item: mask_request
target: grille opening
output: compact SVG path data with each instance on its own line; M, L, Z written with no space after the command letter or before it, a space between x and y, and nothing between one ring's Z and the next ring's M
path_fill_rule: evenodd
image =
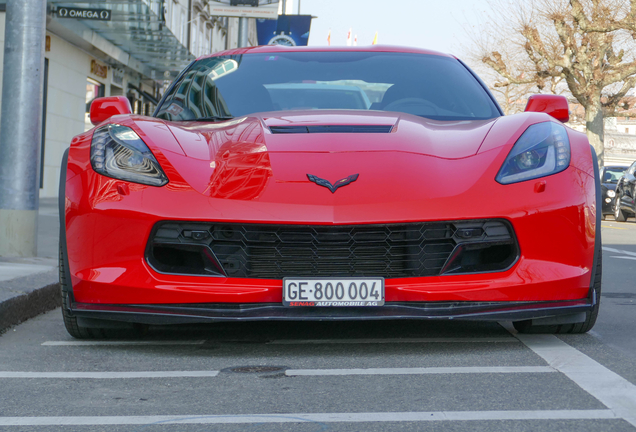
M472 273L504 270L512 265L516 259L517 255L515 246L511 243L503 244L486 245L482 244L459 246L457 251L449 260L443 272L444 274L455 273Z
M305 225L249 224L202 222L159 222L153 231L147 251L147 260L154 269L163 273L267 279L282 279L286 277L372 277L399 278L507 270L518 258L518 249L512 228L505 220L491 219L485 220L365 225Z
M223 271L216 261L214 257L206 246L174 244L175 245L162 244L164 245L153 245L147 260L153 268L162 273L201 275L222 275Z

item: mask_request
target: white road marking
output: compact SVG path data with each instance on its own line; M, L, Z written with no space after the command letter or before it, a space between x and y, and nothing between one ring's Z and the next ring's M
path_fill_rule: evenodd
M515 338L507 337L498 337L496 338L406 338L402 339L398 338L376 339L321 339L281 340L275 340L267 343L270 344L282 344L286 345L299 344L388 344L411 343L498 343L496 342L516 343L519 341Z
M518 339L546 361L549 365L565 375L574 382L601 402L615 413L616 417L623 418L636 427L636 386L589 357L552 335L542 335L514 334Z
M203 416L199 415L157 416L109 416L75 417L0 417L0 426L72 426L95 425L139 425L162 424L243 424L266 423L303 423L307 422L326 423L404 422L429 421L476 421L499 420L564 420L615 419L616 417L611 410L537 410L535 411L478 411L412 412L356 413L310 413L227 415L213 415Z
M206 340L194 340L172 341L165 340L147 341L108 341L105 340L101 341L47 341L40 344L43 346L98 346L103 345L107 346L126 345L199 345L204 344Z
M196 377L216 377L220 371L150 371L128 372L22 372L0 371L0 379L7 378L24 378L31 379L35 378L44 379L117 379L140 378L173 378Z
M636 260L636 257L626 256L611 256L612 258L625 259L632 260Z
M603 246L602 249L605 251L613 253L617 253L627 255L636 257L636 253L630 251L612 248Z
M545 366L523 366L515 367L506 366L502 367L440 367L418 368L377 368L355 369L289 369L284 373L288 376L335 376L358 375L415 375L438 374L466 374L489 373L544 373L557 372L553 368Z

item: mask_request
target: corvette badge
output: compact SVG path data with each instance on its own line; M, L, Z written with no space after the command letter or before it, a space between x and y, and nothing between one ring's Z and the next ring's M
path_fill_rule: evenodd
M328 188L333 194L340 187L345 186L357 180L359 174L354 174L344 178L337 181L332 185L329 181L310 174L307 174L308 179L316 184Z

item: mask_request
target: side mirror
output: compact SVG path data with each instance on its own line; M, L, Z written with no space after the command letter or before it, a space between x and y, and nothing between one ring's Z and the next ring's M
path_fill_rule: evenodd
M534 95L529 98L525 111L528 112L542 112L548 114L558 120L565 123L565 122L569 121L569 108L567 100L564 96L556 95Z
M107 97L97 98L92 101L90 109L90 119L92 124L96 125L115 115L132 113L132 109L129 100L123 96L115 96L113 97Z

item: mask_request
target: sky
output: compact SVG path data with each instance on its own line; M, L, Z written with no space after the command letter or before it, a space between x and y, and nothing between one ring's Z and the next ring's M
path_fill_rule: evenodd
M327 35L331 28L331 45L342 46L346 45L347 34L350 28L358 38L358 45L370 45L377 30L379 43L389 45L406 45L454 54L461 57L470 41L466 31L467 27L478 26L483 19L483 12L490 8L486 0L300 0L301 13L316 16L312 21L309 46L327 45ZM293 10L296 14L299 0L286 0L294 3Z

